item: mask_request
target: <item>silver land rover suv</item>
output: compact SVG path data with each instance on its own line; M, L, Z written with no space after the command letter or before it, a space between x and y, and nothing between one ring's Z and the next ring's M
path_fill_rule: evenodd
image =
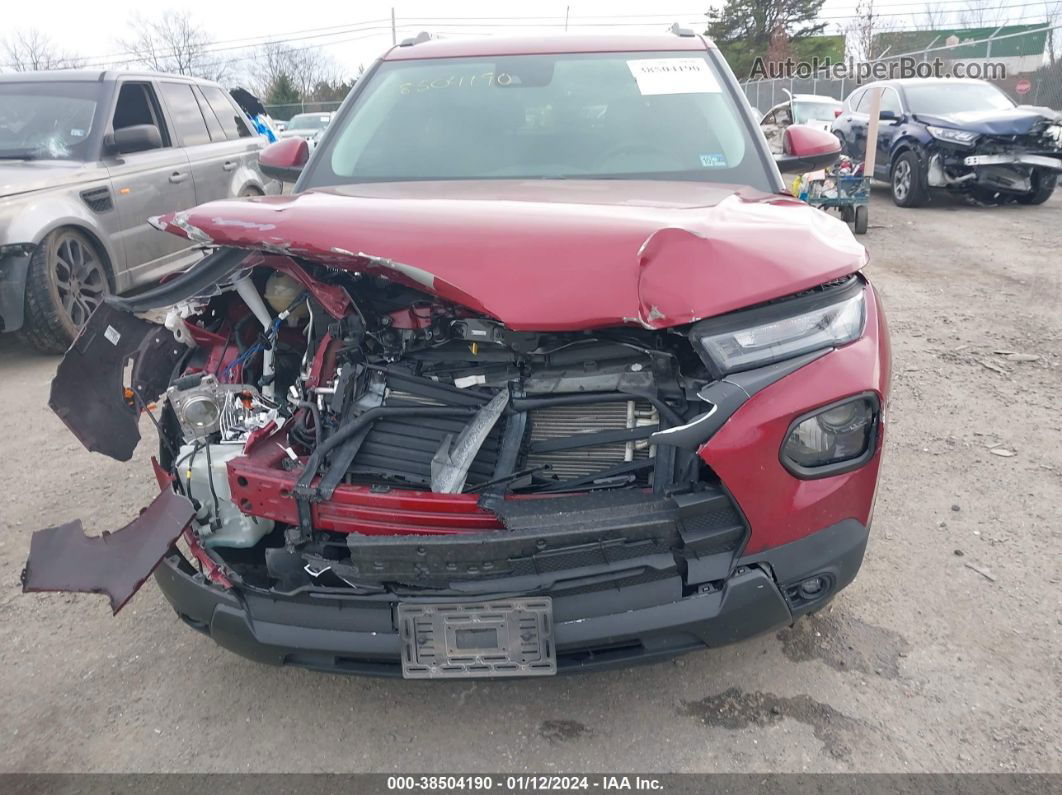
M258 167L258 153L265 143L227 92L213 82L166 74L86 71L57 71L0 75L0 330L15 331L43 352L63 352L105 294L125 292L154 281L196 258L189 241L155 231L146 219L220 198L279 192L279 184L264 177Z

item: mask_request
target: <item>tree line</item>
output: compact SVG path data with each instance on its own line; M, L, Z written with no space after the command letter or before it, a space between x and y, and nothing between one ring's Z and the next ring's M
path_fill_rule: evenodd
M966 0L962 7L951 4L951 0L927 0L921 10L901 15L889 10L895 6L876 4L875 0L857 0L855 13L842 19L823 16L824 0L727 0L724 4L708 11L706 33L719 47L740 80L747 79L754 64L759 57L767 63L782 62L789 58L798 61L810 61L814 57L849 57L857 61L874 60L882 55L880 34L900 30L939 30L951 27L986 28L1024 21L1013 18L1013 9L981 0ZM1041 17L1046 25L1062 25L1062 0L1042 0L1042 8L1035 9L1036 22ZM1046 54L1050 64L1054 65L1060 56L1059 35L1048 35ZM825 34L831 23L840 41L831 42Z
M60 48L46 33L37 29L16 30L3 37L0 70L19 72L64 69L97 68L142 69L209 79L231 88L240 86L254 93L267 105L297 105L314 102L338 102L344 98L359 75L348 75L324 49L271 41L251 47L235 48L221 46L188 11L167 11L152 17L137 14L130 17L125 34L115 39L114 46L120 53L112 57L89 57Z

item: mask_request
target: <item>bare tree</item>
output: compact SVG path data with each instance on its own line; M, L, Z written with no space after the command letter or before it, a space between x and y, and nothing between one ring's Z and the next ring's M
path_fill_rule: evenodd
M883 48L880 43L879 35L893 29L895 27L888 17L883 17L875 11L874 0L858 0L855 16L845 29L847 45L853 58L858 61L872 61L879 57Z
M1062 20L1062 0L1045 0L1044 7L1045 25L1053 28L1047 32L1046 51L1050 64L1056 64L1062 57L1059 42L1059 31L1054 29Z
M962 24L972 28L980 28L1001 25L1004 18L1004 13L1012 13L1014 9L1009 9L1005 6L999 5L993 7L989 4L985 4L982 0L966 0L966 6L959 14L959 19Z
M60 51L46 34L37 29L32 28L14 32L6 38L4 44L7 62L5 66L15 72L39 71L72 68L79 68L83 63L83 59L78 56Z
M341 70L335 62L326 52L316 47L291 47L283 42L267 42L253 52L247 64L248 80L251 89L261 96L267 95L281 75L287 76L302 98L311 98L319 84L335 85L342 82Z
M128 24L130 36L118 40L119 46L128 51L134 60L150 70L200 77L221 81L226 77L231 67L231 61L222 55L212 54L209 50L212 39L203 27L199 26L188 11L168 11L151 20L135 13Z
M939 30L950 23L951 13L943 3L937 2L927 2L921 14L917 19L916 24L919 28L930 30Z

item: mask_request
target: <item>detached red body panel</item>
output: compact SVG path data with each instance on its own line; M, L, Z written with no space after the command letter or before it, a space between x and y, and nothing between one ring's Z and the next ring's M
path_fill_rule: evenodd
M855 272L865 264L866 253L841 223L795 199L700 182L592 181L470 181L388 183L345 187L290 196L215 202L160 219L169 231L202 242L306 257L338 267L381 274L495 318L514 330L563 331L627 325L658 329L678 326L791 294Z

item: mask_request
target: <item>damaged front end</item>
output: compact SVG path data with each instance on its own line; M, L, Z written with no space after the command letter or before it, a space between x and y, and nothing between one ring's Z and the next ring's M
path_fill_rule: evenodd
M968 194L986 201L1009 198L1039 203L1050 195L1062 170L1062 119L1048 111L1024 131L979 132L928 125L927 129L933 140L926 148L924 155L926 164L926 181L929 188L941 188Z
M233 650L262 661L373 673L400 665L405 676L528 675L601 661L643 658L729 642L792 620L846 584L858 568L867 531L838 523L829 565L801 558L743 563L751 526L702 450L732 415L761 391L863 333L865 281L846 275L784 299L804 313L837 306L828 328L847 337L823 338L821 324L807 326L819 342L775 356L758 366L721 371L701 346L725 330L713 321L653 328L642 322L574 330L518 331L485 313L442 296L445 287L380 272L380 259L344 252L352 264L342 268L294 253L222 247L176 279L132 299L114 299L96 312L60 366L50 404L87 448L127 461L139 438L138 419L147 412L162 437L156 473L163 494L135 523L111 536L86 540L78 523L37 533L25 575L25 590L105 591L116 612L157 564L159 585L185 621ZM442 605L458 605L466 621L489 624L494 652L465 653ZM820 591L798 590L814 569ZM866 455L877 454L876 430L866 440ZM139 316L163 310L165 321L153 324ZM755 311L769 314L777 301Z

